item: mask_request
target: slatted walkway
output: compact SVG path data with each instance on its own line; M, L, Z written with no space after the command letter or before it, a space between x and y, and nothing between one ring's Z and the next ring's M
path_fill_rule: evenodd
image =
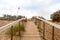
M26 31L23 36L22 39L23 40L41 40L37 27L33 22L29 21L26 23Z

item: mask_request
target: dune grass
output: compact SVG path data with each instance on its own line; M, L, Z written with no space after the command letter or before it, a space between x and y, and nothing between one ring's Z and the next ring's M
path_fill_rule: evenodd
M13 28L13 36L18 36L22 35L25 31L25 28L24 23L20 22L20 23L21 24L17 23L14 25L13 26L12 30ZM9 28L6 32L7 35L11 35L11 28ZM20 35L19 33L20 31Z

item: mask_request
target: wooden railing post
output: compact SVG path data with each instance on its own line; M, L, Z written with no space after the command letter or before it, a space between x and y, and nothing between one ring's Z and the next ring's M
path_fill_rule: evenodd
M35 19L35 23L37 26L37 19Z
M20 35L20 20L19 22L19 37Z
M54 40L54 25L52 28L52 40Z
M40 24L41 20L39 20L38 25L39 32L41 32L41 22Z
M42 30L41 29L41 20L39 20L38 29L40 37L41 37Z
M20 40L21 40L21 36L20 29L20 20L19 23L19 32Z
M43 22L43 40L45 40L45 22Z
M13 40L13 26L11 26L11 40Z
M42 33L41 23L41 19L39 23L40 27L40 33Z

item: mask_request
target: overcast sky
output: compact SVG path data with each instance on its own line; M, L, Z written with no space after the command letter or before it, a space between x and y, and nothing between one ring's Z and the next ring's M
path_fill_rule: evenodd
M42 16L46 18L47 19L51 18L50 17L50 13L51 14L56 11L60 9L60 0L0 0L0 16L4 14L5 14L13 15L21 15L25 16L29 18L33 16ZM18 7L20 7L20 10L19 10L18 14L17 13Z

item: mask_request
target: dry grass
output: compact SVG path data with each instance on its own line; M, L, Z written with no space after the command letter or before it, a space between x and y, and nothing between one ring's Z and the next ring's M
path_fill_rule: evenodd
M0 34L0 39L3 40L11 40L11 28L10 28L5 31L1 33ZM17 24L13 25L13 36L14 34L13 39L16 40L20 40L19 31L18 33L19 29L19 23L15 23ZM20 32L22 36L24 32L22 31L24 31L22 27L23 27L22 24L22 22L20 22L20 26L21 30L20 31L22 32Z
M0 20L0 27L5 25L13 21L8 21Z

